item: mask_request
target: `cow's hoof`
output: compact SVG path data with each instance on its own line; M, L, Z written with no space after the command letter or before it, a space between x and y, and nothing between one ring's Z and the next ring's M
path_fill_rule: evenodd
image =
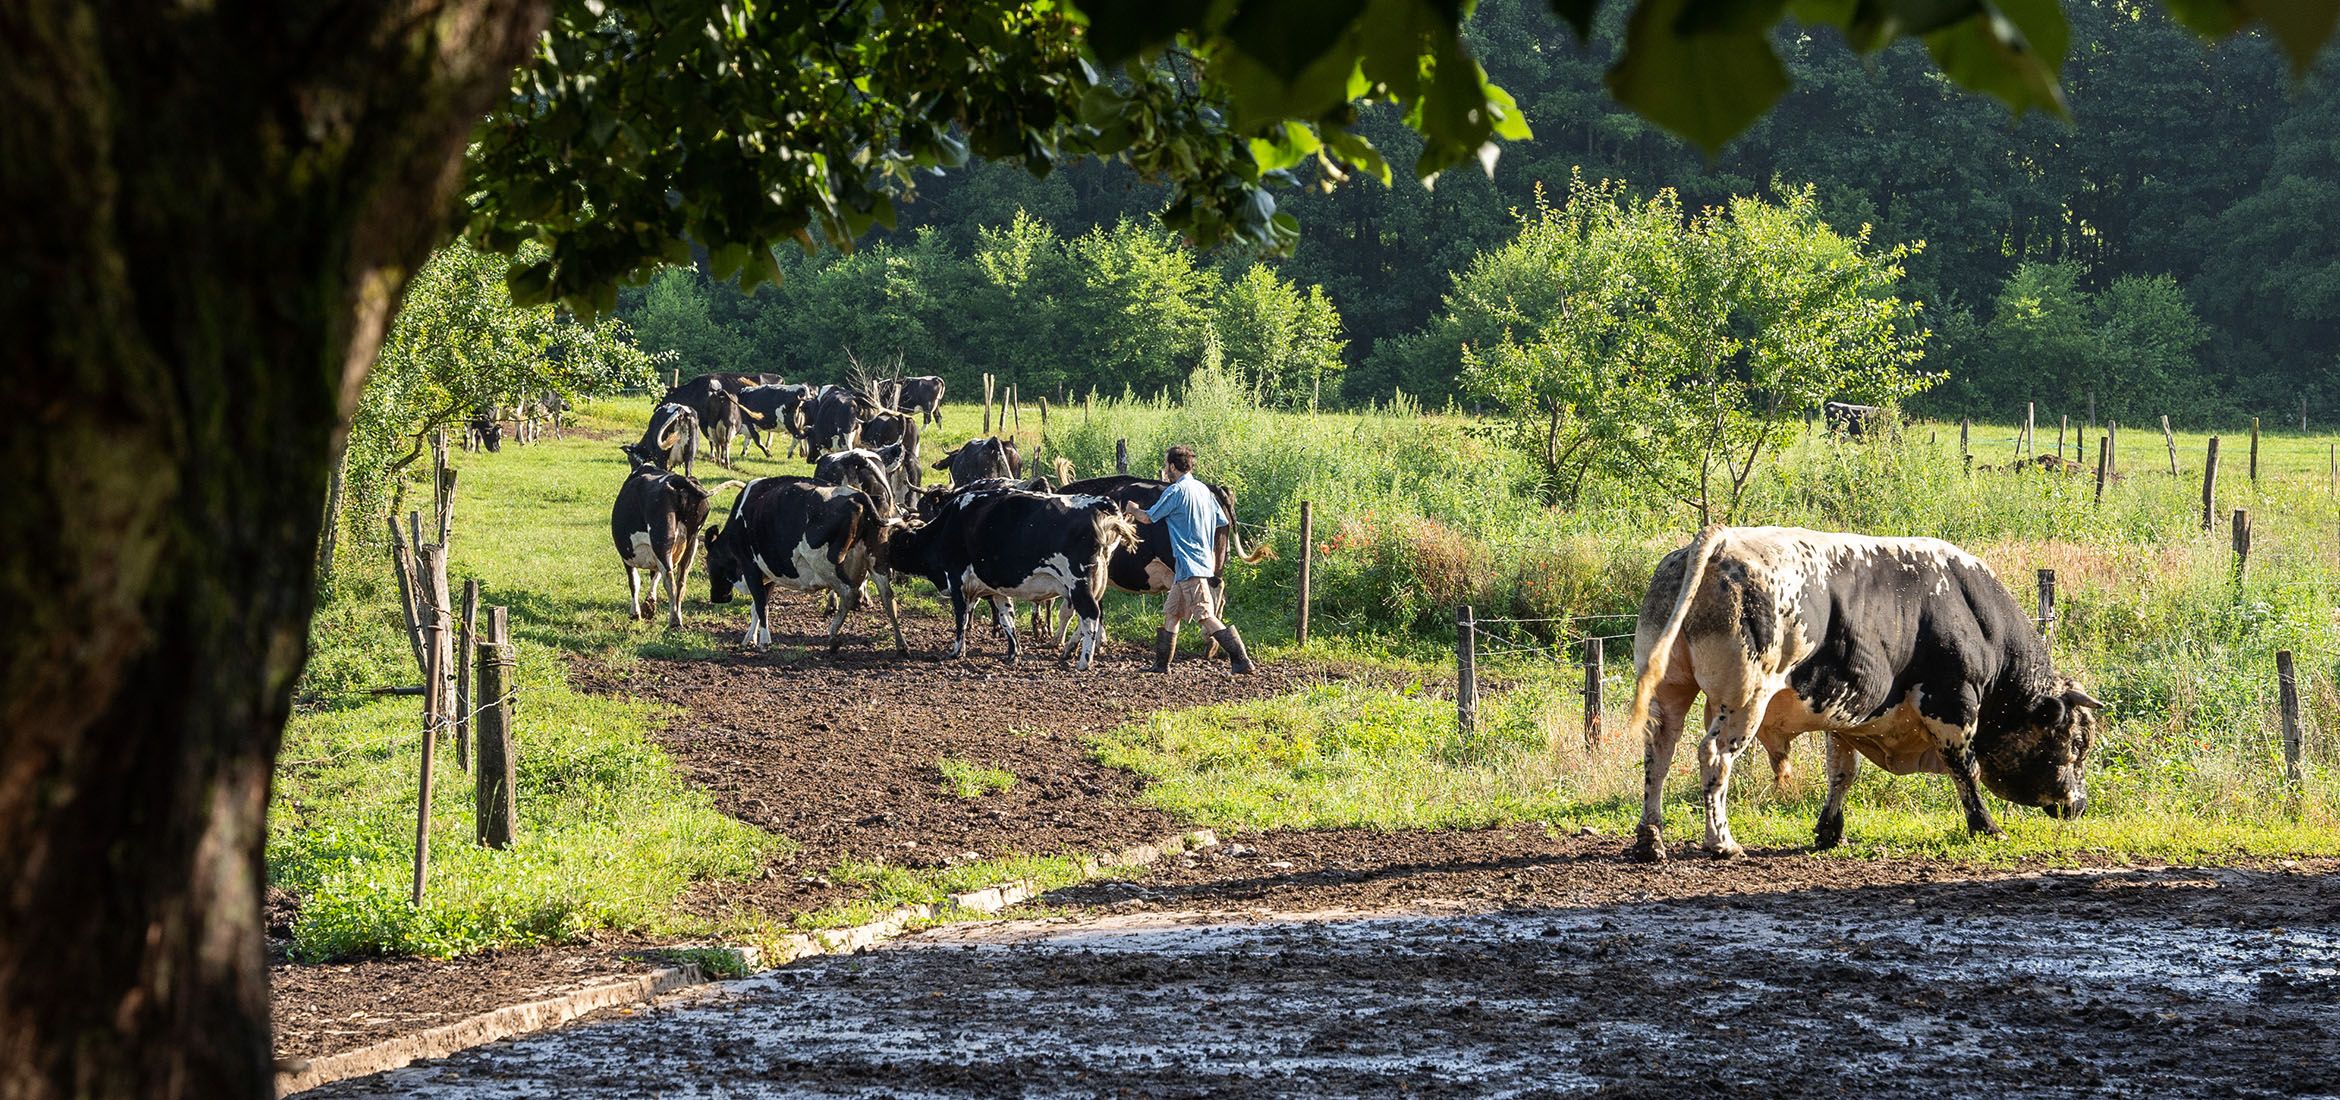
M1814 849L1819 852L1837 848L1842 841L1843 825L1841 818L1831 820L1822 820L1816 829Z
M1628 849L1628 856L1635 861L1649 863L1660 863L1665 861L1668 855L1666 847L1656 830L1645 827L1638 832L1636 843Z
M1727 861L1742 858L1745 854L1744 848L1735 842L1727 842L1722 844L1709 846L1709 853L1714 859Z

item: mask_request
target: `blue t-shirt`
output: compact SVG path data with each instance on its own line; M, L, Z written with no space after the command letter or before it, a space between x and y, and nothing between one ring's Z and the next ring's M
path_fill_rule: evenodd
M1151 520L1166 523L1175 562L1175 581L1214 576L1212 546L1217 530L1229 522L1210 490L1190 473L1171 483L1154 506L1145 513Z

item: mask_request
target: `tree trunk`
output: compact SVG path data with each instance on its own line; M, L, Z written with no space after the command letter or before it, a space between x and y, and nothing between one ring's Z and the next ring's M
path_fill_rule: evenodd
M371 4L115 4L100 14L72 0L29 0L0 7L10 60L0 76L0 227L12 269L0 283L0 321L16 354L0 392L0 458L40 508L0 509L0 598L15 617L0 646L0 1097L272 1097L260 903L265 812L274 757L304 655L322 498L356 397L408 275L446 233L463 144L543 25L547 0L416 0Z

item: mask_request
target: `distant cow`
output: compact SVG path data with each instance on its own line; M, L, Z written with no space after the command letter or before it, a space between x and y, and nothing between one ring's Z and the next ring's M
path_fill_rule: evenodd
M471 418L466 424L463 449L500 452L503 431L501 424L495 417L495 409L489 408Z
M630 614L643 621L653 617L662 584L668 599L670 628L681 629L681 597L697 550L697 533L708 517L712 494L741 485L736 481L709 491L687 475L668 472L650 463L637 464L622 486L613 507L611 526L613 540L628 575ZM642 579L646 572L651 580L647 594L643 591Z
M915 415L898 411L883 411L863 422L859 437L859 446L873 449L896 443L903 444L905 467L910 485L923 484L920 440L922 423Z
M861 448L833 453L821 457L814 463L814 478L824 484L855 488L871 498L878 507L880 516L890 518L900 513L906 494L902 480L905 463L902 446L898 443L875 449Z
M566 414L574 410L572 405L559 391L549 388L542 391L537 400L537 407L551 426L553 437L558 439L563 437Z
M668 403L659 405L653 412L642 439L638 443L620 446L636 463L645 463L672 470L679 466L686 475L691 474L698 443L699 427L696 412L682 404Z
M1018 660L1021 651L1011 614L1001 614L997 600L1065 600L1081 622L1073 643L1079 647L1078 669L1088 670L1103 633L1098 597L1103 588L1106 558L1119 546L1137 542L1136 528L1111 501L1095 496L1070 497L1005 488L967 488L950 492L932 505L933 518L920 526L895 533L888 553L893 569L926 578L949 598L954 618L953 658L964 657L971 599L994 600L995 620L1006 633L1008 661Z
M894 379L888 384L885 403L889 408L918 413L921 423L940 424L940 407L943 401L946 387L943 379L937 375Z
M847 614L859 605L864 581L874 581L899 654L908 653L899 626L887 562L888 528L873 502L857 490L820 484L806 477L765 477L747 483L735 501L725 524L705 530L712 602L728 603L736 589L749 595L753 606L744 644L758 647L770 643L769 606L775 589L831 592L836 608L827 626L831 654L838 650L840 630Z
M2077 817L2087 805L2083 767L2102 705L2070 680L2056 675L2038 631L1986 564L1948 543L1926 538L1880 538L1773 527L1711 528L1658 564L1640 612L1636 640L1637 691L1631 727L1646 736L1644 805L1635 854L1661 860L1660 807L1663 785L1693 697L1707 696L1708 732L1699 752L1709 851L1722 858L1741 854L1728 826L1725 805L1732 761L1749 742L1759 739L1777 762L1803 732L1828 732L1828 794L1815 834L1818 848L1834 847L1842 838L1844 796L1862 755L1897 775L1922 771L1950 774L1973 832L1999 833L1979 794L1982 785L2015 804L2042 807L2051 817Z
M1015 479L1022 476L1022 464L1014 440L991 436L971 440L945 454L931 465L933 469L949 471L950 482L954 487L989 478Z
M1850 438L1860 438L1884 426L1889 411L1881 406L1829 401L1822 406L1824 423L1830 432L1840 432Z

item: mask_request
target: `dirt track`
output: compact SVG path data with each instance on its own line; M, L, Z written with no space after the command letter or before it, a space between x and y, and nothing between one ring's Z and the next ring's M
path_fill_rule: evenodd
M646 1014L479 1050L317 1096L783 1096L1734 1095L2316 1095L2340 1089L2340 880L2327 873L2104 871L1482 913L1289 913L1265 920L1220 913L1154 912L941 929L859 956L816 960Z

